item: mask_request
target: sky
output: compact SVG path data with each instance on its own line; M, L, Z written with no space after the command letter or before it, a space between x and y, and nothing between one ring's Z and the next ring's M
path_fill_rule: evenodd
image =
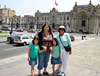
M77 5L84 5L89 4L89 2L90 0L0 0L1 9L2 7L3 9L6 4L6 8L10 8L11 10L15 10L16 11L16 15L20 16L29 15L33 15L34 16L38 9L41 13L45 13L50 12L50 9L51 11L53 7L57 9L58 9L59 12L68 12L72 10L74 5L75 5L75 2L77 2ZM91 0L92 3L94 5L100 4L100 0ZM58 6L55 5L55 1L58 3Z

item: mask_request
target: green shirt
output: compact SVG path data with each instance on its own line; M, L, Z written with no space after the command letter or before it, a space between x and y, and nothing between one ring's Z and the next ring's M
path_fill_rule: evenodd
M32 43L31 43L27 46L31 47L30 52L30 58L37 58L38 56L39 45L35 45Z
M59 46L53 46L53 50L52 55L54 58L58 58L59 56Z

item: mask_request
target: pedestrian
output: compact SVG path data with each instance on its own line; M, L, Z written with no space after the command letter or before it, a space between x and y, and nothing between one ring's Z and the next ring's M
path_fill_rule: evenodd
M42 27L41 33L40 31L38 34L40 40L39 43L40 47L40 51L43 50L45 51L40 52L38 55L38 68L39 72L38 70L38 76L41 76L41 72L42 68L44 68L43 73L45 75L49 75L48 71L47 73L47 68L50 55L50 48L52 45L52 38L53 40L52 30L49 24L44 24Z
M99 34L99 32L97 32L97 37Z
M51 52L52 56L51 57L51 61L53 73L53 75L57 75L59 72L60 67L61 69L62 63L60 57L60 48L58 44L58 42L56 38L53 38L53 42L52 43L53 47L51 47ZM59 65L56 71L55 70L55 66L56 64L60 64Z
M82 33L82 40L84 40L84 33Z
M72 46L70 37L68 33L65 33L65 27L62 25L60 26L58 32L59 30L59 34L57 36L58 43L60 47L61 55L62 66L61 73L63 75L65 75L68 70L69 64L69 55L73 54L72 53L72 51L67 52L64 47L65 46L73 47Z
M33 42L28 45L29 46L28 49L28 58L29 64L31 67L31 75L34 76L34 68L37 63L38 52L39 48L38 41L39 43L39 37L37 36L36 35L32 41Z

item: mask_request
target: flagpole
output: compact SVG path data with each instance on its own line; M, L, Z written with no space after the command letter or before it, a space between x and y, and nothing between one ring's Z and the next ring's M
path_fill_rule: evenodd
M60 4L59 6L59 13L60 11Z

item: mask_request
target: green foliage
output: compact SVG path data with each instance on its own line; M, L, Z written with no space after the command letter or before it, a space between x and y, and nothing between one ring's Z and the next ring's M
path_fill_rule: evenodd
M1 33L2 33L1 29L0 32Z

